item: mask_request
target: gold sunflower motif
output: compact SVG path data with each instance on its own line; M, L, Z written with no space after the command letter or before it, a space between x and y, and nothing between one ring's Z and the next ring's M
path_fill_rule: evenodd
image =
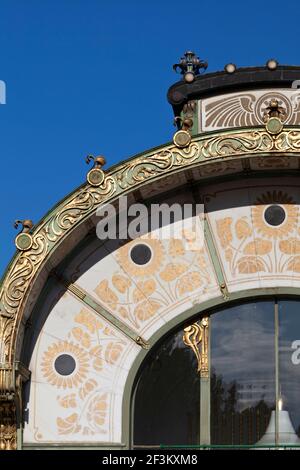
M81 348L71 342L64 341L60 341L57 343L52 344L44 354L41 365L42 372L47 381L53 385L63 389L76 387L76 386L84 381L87 375L89 364L88 354ZM64 355L67 355L73 358L75 368L71 372L65 375L62 374L57 371L55 365L57 359Z
M153 238L142 238L140 239L131 241L124 246L119 249L116 256L118 262L125 272L133 276L149 276L155 273L157 273L163 261L164 253L161 241ZM133 249L140 245L145 245L148 249L149 259L150 260L143 264L139 264L135 262L132 257Z
M252 216L253 224L257 232L261 234L263 237L276 239L280 239L288 235L297 227L298 219L298 208L292 197L281 191L274 191L272 192L268 192L260 196L255 202L256 205L252 208ZM270 225L267 221L265 216L267 209L274 205L278 206L283 209L285 214L282 222L277 225Z

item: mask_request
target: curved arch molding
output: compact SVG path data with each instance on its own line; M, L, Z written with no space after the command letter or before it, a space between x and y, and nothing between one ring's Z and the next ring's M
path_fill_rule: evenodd
M298 169L298 159L300 155L300 132L295 128L285 128L279 135L271 136L263 127L252 129L203 134L192 139L188 147L181 149L172 144L138 156L103 173L100 185L96 187L87 183L65 199L31 231L32 245L30 249L18 252L9 267L2 283L0 295L1 320L0 327L0 396L7 399L14 395L18 376L26 380L26 373L18 363L25 321L51 270L58 262L57 253L65 240L73 237L73 244L76 244L76 234L80 232L83 223L94 215L98 207L136 189L145 188L154 181L194 168L205 168L204 177L213 176L229 161L232 168L239 168L232 163L247 160L247 164L241 167L241 171L251 169L251 162L255 162L256 169L267 169L278 168L278 160L284 169L289 169L291 157L295 157L290 170ZM211 288L210 298L219 296L220 292L226 300L227 288L223 283L223 275L218 258L214 253L214 246L219 244L220 248L226 248L221 237L217 243L211 238L209 225L218 222L210 220L207 227L207 243L212 261ZM252 266L250 258L244 262L244 269L259 273L259 263L267 263L267 261L256 261ZM239 241L248 227L240 221L237 236ZM263 257L271 247L266 243L259 246ZM260 275L250 287L261 287ZM257 247L253 245L248 248L250 255ZM285 278L283 285L289 286L290 278ZM227 231L225 219L222 232ZM277 157L272 163L268 157ZM230 274L225 278L231 283ZM118 441L120 437L114 437L113 442ZM292 249L286 245L285 251ZM296 258L293 263L299 263Z
M278 154L282 156L300 155L300 132L294 129L287 129L275 137L260 128L251 130L201 135L194 138L188 148L180 149L173 145L166 146L160 150L144 154L117 166L106 172L102 184L98 187L93 187L87 184L77 190L63 201L35 227L32 234L33 242L31 249L17 254L9 267L1 286L0 297L1 319L0 342L0 363L13 364L15 357L17 332L21 321L24 308L37 275L45 263L51 256L60 243L84 221L94 213L99 206L135 188L139 188L155 179L165 177L186 168L206 164L238 159L242 157L264 156Z

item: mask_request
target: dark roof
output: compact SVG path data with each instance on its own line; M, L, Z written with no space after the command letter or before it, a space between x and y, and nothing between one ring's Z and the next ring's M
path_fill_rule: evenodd
M192 83L186 83L183 79L170 87L167 94L167 98L169 102L173 107L175 115L178 116L180 113L184 104L190 100L235 91L254 89L284 87L291 87L292 82L296 80L300 80L300 66L279 66L274 70L270 70L266 67L250 67L237 69L234 73L230 74L224 71L198 75Z

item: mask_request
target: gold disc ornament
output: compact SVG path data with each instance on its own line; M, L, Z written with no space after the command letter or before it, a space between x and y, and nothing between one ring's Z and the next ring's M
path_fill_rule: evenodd
M104 179L104 173L101 169L97 168L94 168L90 170L87 175L87 179L88 183L92 186L99 186L103 183Z
M179 130L174 134L173 139L174 144L179 148L183 148L188 146L189 145L191 141L191 137L190 133L184 130Z
M279 134L282 130L283 128L283 124L279 118L277 117L271 117L268 121L266 125L266 129L270 134L275 135Z
M15 240L15 244L18 250L19 249L20 251L24 251L28 250L32 247L33 241L32 236L28 233L21 233L19 234L18 234Z

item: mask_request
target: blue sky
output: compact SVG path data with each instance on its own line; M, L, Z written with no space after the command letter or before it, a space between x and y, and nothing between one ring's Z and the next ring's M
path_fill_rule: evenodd
M284 3L253 1L249 3L228 1L136 0L0 0L0 79L7 83L7 105L0 105L1 208L0 213L0 275L14 253L14 238L17 232L13 228L13 220L31 218L35 223L59 200L84 181L87 169L84 158L88 153L105 155L109 166L142 151L170 140L174 131L172 110L166 99L167 88L179 78L172 70L172 66L188 48L210 63L207 72L223 69L225 64L232 61L239 66L264 65L267 59L274 57L282 64L300 65L299 46L299 22L300 4L295 1Z

